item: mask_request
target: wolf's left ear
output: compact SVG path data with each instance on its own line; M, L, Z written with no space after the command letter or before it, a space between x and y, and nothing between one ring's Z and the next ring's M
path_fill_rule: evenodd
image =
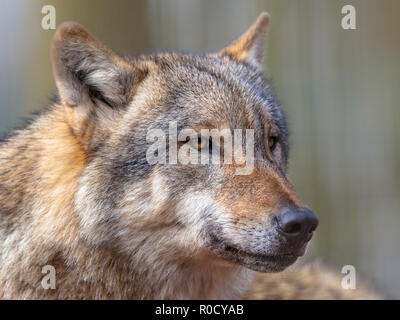
M261 69L261 67L264 55L264 41L266 33L269 20L269 15L267 12L263 12L244 34L243 34L237 39L219 52L219 55L228 55L235 59L251 64Z
M123 58L115 53L97 40L92 36L80 25L74 22L66 22L61 25L56 32L52 41L51 52L53 71L56 83L62 102L71 106L75 106L88 101L100 101L114 108L118 106L126 106L132 99L137 85L144 76L144 71L129 63Z

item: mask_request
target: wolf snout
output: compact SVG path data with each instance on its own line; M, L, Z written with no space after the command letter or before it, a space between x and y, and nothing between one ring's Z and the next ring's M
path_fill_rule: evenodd
M282 210L280 214L274 217L275 227L278 231L282 235L289 240L296 241L309 241L318 225L318 220L316 216L309 208L303 207L289 207Z

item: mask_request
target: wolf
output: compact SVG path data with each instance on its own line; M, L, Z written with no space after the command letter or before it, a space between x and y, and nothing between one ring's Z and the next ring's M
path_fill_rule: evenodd
M218 52L206 54L163 53L133 56L121 56L97 40L80 25L67 21L58 27L51 44L51 61L59 99L25 128L15 132L0 144L0 299L210 299L283 298L288 297L270 284L275 281L284 286L284 280L256 280L284 270L304 254L318 223L316 216L299 198L286 175L289 152L288 132L284 114L262 70L263 49L269 16L264 12L244 34ZM239 175L236 170L243 165L234 161L228 164L149 163L146 157L151 144L147 138L149 130L167 130L171 122L176 122L178 129L191 128L197 132L203 129L254 130L254 167L249 174ZM209 140L195 142L191 140L177 142L199 154L204 145L213 148ZM43 284L49 266L54 269L54 286L48 287ZM306 298L294 293L289 298ZM266 294L259 286L264 283Z

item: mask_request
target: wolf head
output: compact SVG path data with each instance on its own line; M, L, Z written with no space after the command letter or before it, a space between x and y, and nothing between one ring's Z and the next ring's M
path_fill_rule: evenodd
M223 265L239 264L254 270L266 272L281 271L303 254L317 224L317 218L299 199L286 176L288 153L287 129L285 119L268 83L262 75L263 43L269 18L264 12L241 37L217 53L197 55L170 53L131 57L120 56L96 40L82 27L75 23L63 23L53 38L51 54L55 79L61 100L60 105L64 110L73 135L85 154L86 164L82 172L75 200L75 207L81 223L81 237L94 246L106 246L130 257L140 265L156 264L162 256L163 263L219 263ZM237 154L242 155L244 150L251 150L251 166L239 173L248 163L241 162L235 157L225 161L229 156L222 152L228 150L229 133L235 138L235 146L244 147ZM195 158L208 153L211 159L216 155L224 155L217 162L205 163L184 161L179 155L182 150ZM201 135L203 129L223 131L228 134L218 141ZM240 130L253 133L239 139L233 133ZM164 156L161 162L149 161L149 151L157 157ZM191 134L182 137L181 132L189 127Z

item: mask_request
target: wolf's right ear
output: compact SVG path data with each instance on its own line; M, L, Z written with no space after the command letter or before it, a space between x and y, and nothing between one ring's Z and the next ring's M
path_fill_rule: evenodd
M114 108L128 105L132 99L137 85L144 77L146 72L132 65L97 40L86 31L79 23L67 22L61 25L56 32L52 41L51 52L53 71L56 83L62 102L70 106L75 106L86 101L94 101L99 100Z

